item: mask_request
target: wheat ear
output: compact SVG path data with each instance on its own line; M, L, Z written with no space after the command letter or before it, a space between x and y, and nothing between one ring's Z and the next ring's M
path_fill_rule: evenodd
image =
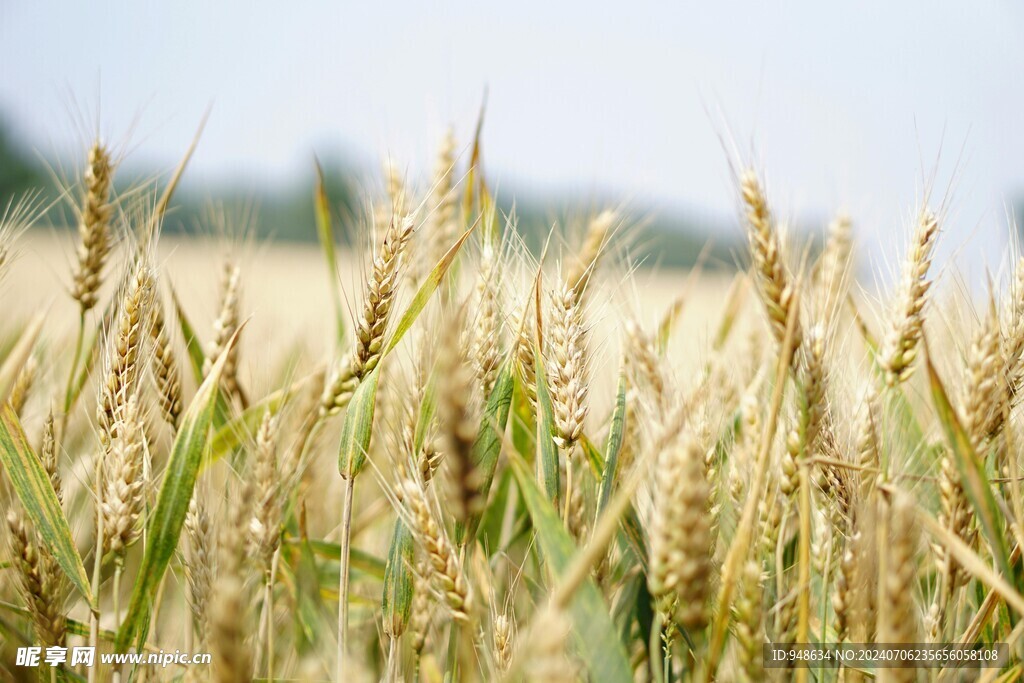
M1019 401L1021 390L1024 386L1024 256L1018 260L1015 270L1010 296L1010 302L1007 308L1005 326L1005 338L1004 342L1006 387L1011 407L1015 406Z
M127 548L140 537L141 531L138 522L144 503L143 461L144 457L143 426L136 397L132 397L113 425L112 436L105 453L102 467L101 502L101 514L104 526L103 535L104 551L114 553L119 563L123 561Z
M672 445L661 452L656 469L657 475L654 485L649 533L649 553L650 571L648 583L652 596L657 600L661 610L678 626L691 631L701 630L707 623L708 616L707 599L709 594L711 533L708 515L709 489L705 476L704 454L694 439L684 435L681 443Z
M878 641L889 644L902 644L918 642L917 609L915 603L917 572L916 556L917 546L917 525L913 503L899 491L890 502L889 521L890 539L880 539L888 546L880 555L883 565L880 571L881 599L878 608ZM913 668L883 668L881 679L895 683L917 681L917 671Z
M243 683L252 680L252 664L250 650L246 645L247 627L248 592L245 580L247 523L251 513L249 503L252 493L251 485L241 484L228 502L228 513L220 530L217 575L210 596L208 628L209 644L211 650L213 680L217 683Z
M586 344L581 305L576 294L568 284L560 284L552 294L552 316L548 348L550 356L549 366L551 397L555 415L555 441L564 452L571 454L574 446L582 433L588 410L588 396L589 386L586 373L585 348Z
M152 324L150 328L153 351L151 365L151 372L157 392L158 403L162 416L172 430L177 431L183 406L180 371L170 335L166 327L163 309L160 301L154 300L152 310Z
M852 263L852 221L847 213L840 211L829 225L828 234L821 257L817 283L822 299L822 312L832 314L846 294L847 281Z
M213 334L203 366L203 376L208 375L216 361L228 346L229 342L239 328L240 320L241 268L231 260L224 262L221 284L221 303L219 312L213 326ZM221 376L222 386L229 396L235 397L244 402L237 376L238 364L238 343L229 348Z
M482 510L485 501L481 497L479 477L472 450L477 436L478 419L469 402L473 394L473 373L462 345L454 343L458 336L452 335L447 342L443 342L439 360L440 386L437 409L447 470L450 476L450 494L448 498L453 504L455 519L464 523Z
M283 506L282 493L287 490L285 484L287 477L282 471L277 458L277 445L278 419L268 411L264 415L256 436L255 450L252 476L255 495L255 504L249 527L249 533L251 556L260 572L265 574L270 572L271 559L279 547L283 517Z
M424 274L440 260L458 237L456 217L458 197L454 191L454 178L453 169L455 162L456 143L453 131L449 129L442 141L434 166L431 191L428 199L429 211L424 232L427 242L426 248L423 254L425 262L418 275ZM416 277L417 282L422 278ZM417 259L418 263L424 259Z
M890 326L881 351L881 364L886 372L886 381L891 387L906 380L912 374L920 340L923 332L924 312L931 281L927 278L939 232L938 218L930 210L923 210L920 214L912 239L911 246L904 263L900 288L896 296L896 304Z
M761 297L766 309L771 330L777 341L781 343L785 336L793 295L791 279L782 255L782 246L760 181L755 171L749 170L740 175L740 190L745 209L746 226L750 252ZM799 348L801 336L799 326L794 333L795 348Z
M1003 403L1007 394L1005 373L1001 372L1003 365L1002 339L998 320L993 303L988 314L975 334L968 350L966 361L966 393L962 409L963 426L978 457L984 457L984 447L993 437L997 436L1003 425Z
M569 683L579 680L580 673L576 664L569 656L567 650L568 640L572 627L571 621L564 610L549 606L543 608L531 625L528 637L523 646L525 665L526 680L548 683Z
M15 413L21 416L26 402L30 394L37 375L38 367L38 362L35 356L31 355L21 368L10 391L8 400Z
M147 330L147 323L152 293L153 274L150 268L143 262L139 262L130 276L121 296L119 309L114 326L108 333L105 380L101 383L97 411L100 439L105 447L115 435L115 424L135 391L143 340Z
M574 292L583 297L588 288L589 282L598 265L600 257L607 243L612 230L621 218L615 210L606 209L594 216L588 223L586 233L578 255L572 265L567 277L567 281Z
M186 566L186 573L189 591L188 596L193 628L197 637L195 645L202 647L206 645L207 632L208 606L212 589L215 563L213 531L210 518L207 512L202 489L197 486L185 518L185 528L188 550L189 561Z
M356 326L356 339L350 358L336 367L331 380L326 384L321 406L321 416L335 414L347 405L359 381L376 367L380 359L391 314L392 305L400 283L401 265L403 255L415 229L415 222L408 217L398 222L392 220L373 263L372 272L368 280L362 312Z
M514 631L515 625L513 620L505 613L494 616L492 635L495 663L499 672L507 672L512 660L515 635Z
M468 621L472 603L472 593L453 546L447 534L437 521L420 484L407 478L400 483L397 492L407 512L411 531L426 554L429 561L430 576L435 588L442 596L453 618L459 621Z
M502 318L501 305L498 293L501 288L500 255L493 237L484 237L480 255L479 270L476 285L476 310L470 337L470 356L473 361L482 396L486 402L494 386L502 354Z
M84 177L84 192L81 205L78 210L79 218L78 228L80 241L77 252L77 263L74 271L71 293L73 298L78 301L83 315L96 305L98 291L102 283L104 265L110 250L110 225L113 209L110 199L112 186L113 166L109 152L98 140L90 147Z
M763 620L763 598L762 575L760 564L754 560L745 565L741 581L739 595L735 606L737 657L740 671L746 682L753 683L763 680L762 649L765 639Z

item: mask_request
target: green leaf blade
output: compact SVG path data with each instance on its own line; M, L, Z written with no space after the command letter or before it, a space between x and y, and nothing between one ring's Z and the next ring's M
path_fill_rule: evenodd
M340 346L343 342L345 334L345 325L340 284L338 280L338 265L335 246L335 239L328 195L322 167L317 160L315 164L316 174L316 184L314 198L315 217L318 237L324 256L329 276L331 293L336 325L336 341Z
M400 635L410 620L414 586L412 567L414 556L414 547L412 533L399 517L395 522L389 549L384 578L382 601L382 609L385 628L390 625L399 626L392 630Z
M549 500L557 507L560 484L558 453L554 438L554 409L544 367L543 356L539 347L535 344L534 352L535 360L537 407L537 457L538 475Z
M353 479L358 475L365 465L371 439L375 408L376 395L381 365L379 364L358 385L347 408L342 429L342 435L339 453L339 471L344 479Z
M626 416L626 399L627 383L625 373L621 372L619 377L615 404L605 450L605 465L602 474L598 499L597 513L599 517L610 500L618 473L618 466L619 456L622 447Z
M925 345L925 360L930 387L939 420L945 432L955 459L963 487L979 520L983 532L988 540L997 564L1005 577L1013 576L1000 519L999 509L982 464L959 420Z
M472 457L476 471L480 497L484 500L488 498L496 470L510 411L515 380L514 375L514 359L510 356L504 362L501 367L493 389L485 407L478 432L472 448ZM467 538L474 538L479 527L480 515L478 514L469 520Z
M632 681L632 672L626 652L603 598L592 578L588 577L579 587L568 608L574 622L576 642L593 681ZM511 458L513 472L536 531L538 544L547 564L556 578L568 571L576 551L571 538L545 494L537 485L526 463L514 453Z
M75 587L91 606L95 602L82 560L75 546L68 523L49 478L28 442L17 416L9 403L4 403L0 409L0 459L23 508L46 547Z

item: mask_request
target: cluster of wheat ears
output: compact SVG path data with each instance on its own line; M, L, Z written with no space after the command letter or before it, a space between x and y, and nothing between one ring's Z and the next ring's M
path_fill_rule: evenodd
M463 160L449 136L422 193L393 173L364 223L368 257L360 291L342 291L335 245L336 215L320 181L313 199L329 283L318 306L337 323L334 353L319 359L246 357L238 341L250 316L241 262L226 260L214 323L203 330L183 307L156 257L160 227L185 161L162 192L115 192L116 162L101 141L92 145L79 179L66 194L78 223L78 244L66 288L80 310L76 340L48 337L45 313L21 324L4 318L0 368L0 463L7 553L0 569L0 674L13 680L407 680L694 681L959 679L956 670L861 669L854 665L765 671L763 643L1010 643L1009 661L968 677L1010 681L1022 674L1024 502L1019 407L1024 375L1024 260L1008 266L1004 293L992 283L982 306L963 305L960 324L929 301L943 210L922 201L892 296L874 298L852 285L853 231L845 215L830 224L820 249L798 248L780 229L757 171L736 173L737 207L748 239L749 269L736 275L713 328L699 332L679 325L681 302L653 323L596 295L602 282L632 278L622 213L607 209L590 217L576 239L553 236L542 254L530 254L517 235L515 218L498 210L481 171L479 135ZM15 648L87 645L104 652L211 652L209 666L16 666ZM41 205L31 198L11 204L0 225L0 274ZM241 368L257 363L284 367L273 391L255 396ZM686 373L668 351L673 337L701 334L701 349ZM622 361L596 360L613 337Z

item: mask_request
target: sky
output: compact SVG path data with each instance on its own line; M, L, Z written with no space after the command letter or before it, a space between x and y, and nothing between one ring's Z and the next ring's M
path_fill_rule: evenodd
M698 211L732 218L737 203L730 161L762 168L778 214L824 221L839 207L850 210L860 235L880 259L890 261L925 190L948 210L946 248L981 253L989 263L1000 258L1011 203L1024 198L1024 5L988 0L960 3L919 0L712 2L403 2L188 0L168 3L1 0L0 5L0 110L26 144L46 156L76 153L96 125L109 140L130 140L128 164L173 168L209 105L213 112L188 177L193 187L228 182L258 190L308 176L312 155L345 154L371 168L388 158L412 176L425 174L447 126L467 145L485 88L489 94L483 153L490 181L509 192L625 197L633 206Z

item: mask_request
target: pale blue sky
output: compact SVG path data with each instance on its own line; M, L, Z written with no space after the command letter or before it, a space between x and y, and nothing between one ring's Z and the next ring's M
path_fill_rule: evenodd
M683 205L729 216L734 198L719 134L734 135L744 153L753 149L767 175L777 203L789 213L821 215L844 203L867 234L885 244L915 204L924 172L938 164L941 191L956 172L949 241L962 244L971 236L994 251L1008 203L1024 194L1024 8L1011 2L868 1L864 2L515 2L272 2L191 0L168 3L3 0L0 4L0 108L32 146L46 152L74 149L82 140L67 112L76 105L92 113L101 94L102 130L116 138L136 119L134 163L173 166L209 102L215 108L190 176L194 185L239 176L255 189L308 170L311 153L343 149L374 163L386 153L415 172L429 167L436 143L449 122L466 141L485 85L491 89L484 158L493 181L519 190L566 189L584 196L608 189L656 206Z

